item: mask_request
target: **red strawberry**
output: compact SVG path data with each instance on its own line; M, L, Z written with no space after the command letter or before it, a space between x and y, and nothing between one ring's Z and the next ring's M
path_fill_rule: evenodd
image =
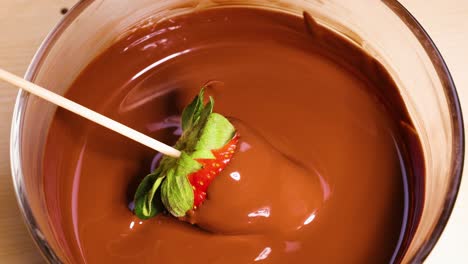
M234 153L236 149L239 138L237 133L229 142L220 149L212 150L212 152L216 159L196 159L203 167L196 172L189 174L188 178L193 188L194 192L194 204L193 208L195 209L205 201L207 193L206 193L209 186L214 179L216 177L220 174L231 160Z

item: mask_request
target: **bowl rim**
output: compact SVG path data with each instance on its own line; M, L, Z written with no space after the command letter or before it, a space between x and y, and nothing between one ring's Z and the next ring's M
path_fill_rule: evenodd
M445 95L448 101L451 118L453 132L455 140L453 146L454 159L452 163L453 177L450 186L451 193L446 197L444 209L439 217L429 240L424 242L411 262L419 263L426 259L438 241L447 224L454 207L460 187L464 162L465 137L463 115L458 94L451 74L439 50L427 32L413 15L401 4L396 0L381 0L389 9L403 21L422 45L443 84ZM23 177L21 163L21 155L20 142L22 133L20 129L29 96L28 92L20 90L17 95L13 111L10 135L10 163L13 185L17 202L24 221L30 234L41 253L49 263L62 263L59 258L44 238L29 207L26 196L23 190ZM24 76L25 80L34 81L37 72L60 35L85 8L97 0L81 0L70 9L55 26L46 37L37 50Z
M447 224L455 205L460 188L463 171L465 154L465 136L463 114L458 93L452 76L445 61L435 43L421 24L406 7L397 1L391 0L382 0L407 26L422 45L424 50L430 59L432 64L436 70L439 77L443 83L444 90L449 106L453 128L454 139L453 148L454 159L452 162L453 177L449 188L452 192L446 197L444 208L428 241L426 241L413 258L412 262L421 263L427 258L439 240Z

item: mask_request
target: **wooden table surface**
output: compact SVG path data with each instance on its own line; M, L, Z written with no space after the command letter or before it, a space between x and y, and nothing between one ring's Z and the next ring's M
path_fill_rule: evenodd
M0 0L0 23L2 34L0 41L0 66L19 75L23 75L36 50L48 32L62 17L61 10L72 6L78 0ZM468 111L468 0L404 0L400 1L410 10L429 33L440 50L448 65L457 86L463 108ZM17 90L10 87L4 83L0 83L0 256L0 263L44 263L27 232L18 210L12 186L9 163L9 137L11 117ZM432 253L426 263L432 264L445 263L457 264L468 263L468 186L468 179L464 179L457 203L450 221L441 239ZM465 110L465 121L468 114Z

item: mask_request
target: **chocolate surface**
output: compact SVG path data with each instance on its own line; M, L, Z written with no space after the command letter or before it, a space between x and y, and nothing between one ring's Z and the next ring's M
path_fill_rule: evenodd
M63 110L58 110L51 125L44 158L44 181L45 197L56 238L68 257L64 262L77 263L252 263L396 263L418 220L418 187L422 176L414 173L424 171L414 160L421 160L417 137L411 131L412 126L396 87L382 66L355 46L315 23L311 17L304 18L270 11L242 8L221 8L196 12L172 18L134 32L116 42L85 69L66 93L67 97L164 142L174 143L180 133L178 125L181 111L203 85L207 84L207 93L215 98L215 111L231 118L241 134L239 149L232 161L208 189L208 199L188 217L196 226L162 214L145 222L135 217L128 208L137 185L154 164L154 151Z

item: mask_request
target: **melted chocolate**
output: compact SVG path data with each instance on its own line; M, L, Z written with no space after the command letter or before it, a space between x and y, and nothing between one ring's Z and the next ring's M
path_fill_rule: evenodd
M250 263L256 261L267 263L382 263L397 262L418 220L418 198L423 196L420 186L423 171L418 141L394 83L382 66L351 43L316 24L310 16L303 18L265 10L241 8L223 8L195 12L166 20L152 27L142 28L117 41L84 70L67 92L67 97L167 143L174 143L180 133L178 117L182 109L205 83L207 92L215 98L215 111L231 117L241 134L239 149L233 160L209 188L207 201L188 217L195 226L163 214L145 222L137 219L128 208L137 184L149 172L155 153L151 150L61 109L57 111L51 126L44 156L44 185L50 220L68 263Z

